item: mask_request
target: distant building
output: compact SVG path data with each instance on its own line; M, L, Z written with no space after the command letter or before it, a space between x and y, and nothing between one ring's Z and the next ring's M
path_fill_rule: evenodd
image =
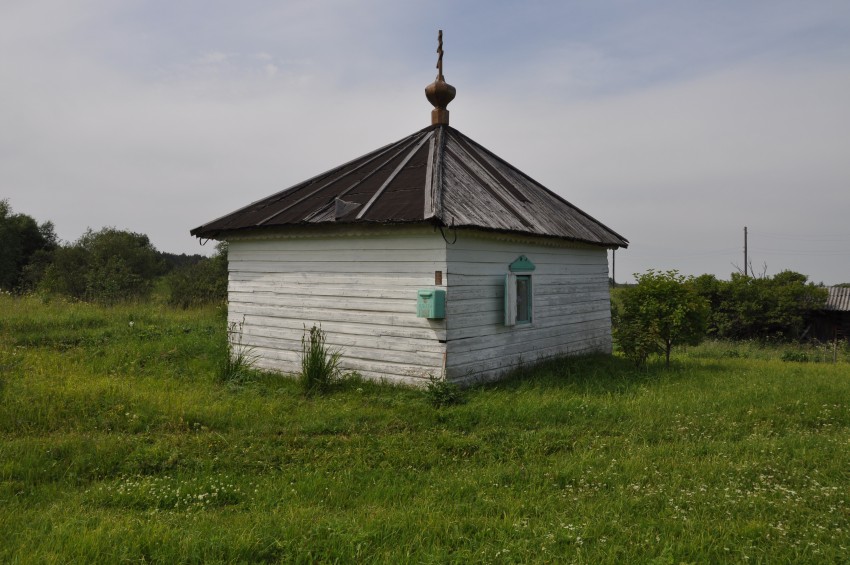
M823 308L813 314L811 336L823 341L830 341L836 339L850 339L850 288L834 286L828 288L828 298Z
M369 378L416 384L432 375L458 382L495 378L521 364L556 356L612 350L607 250L628 246L627 240L450 126L447 107L456 90L443 81L441 48L438 77L425 91L434 108L430 127L190 231L195 236L229 242L229 321L243 323L242 343L255 349L260 367L292 373L299 371L303 330L319 323L327 335L328 344L342 349L341 366Z

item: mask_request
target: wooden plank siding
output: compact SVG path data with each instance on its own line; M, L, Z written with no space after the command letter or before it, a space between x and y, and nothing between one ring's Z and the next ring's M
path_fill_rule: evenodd
M459 232L457 242L447 246L447 276L449 283L446 320L447 378L457 382L493 379L523 363L531 363L554 356L592 352L610 352L612 348L607 254L604 248L585 245L555 244L550 240L536 242L528 238L512 240L464 230ZM510 263L523 254L537 266L532 274L533 294L533 317L531 324L504 325L504 281Z
M611 350L610 309L606 249L549 239L518 237L462 229L444 236L428 227L401 230L379 227L348 236L336 233L326 236L313 232L292 237L230 239L229 257L229 322L242 325L242 343L258 356L258 367L293 374L300 370L301 340L305 330L318 323L326 332L328 345L342 350L341 367L373 379L422 385L430 374L460 382L494 378L520 365L554 356ZM504 278L509 266L520 255L525 255L537 266L533 274L533 319L531 324L504 325ZM434 271L443 271L443 287L447 292L446 320L430 320L416 316L417 290L434 288Z
M417 289L434 288L435 271L446 272L446 244L440 233L430 228L395 230L376 228L374 233L349 237L339 236L280 237L264 239L231 239L229 245L228 322L242 324L242 343L258 357L257 366L293 375L300 371L301 340L306 328L318 323L326 333L328 345L342 350L341 365L345 371L356 371L368 378L415 384L432 375L441 376L445 359L446 322L416 317ZM448 280L444 274L442 289Z

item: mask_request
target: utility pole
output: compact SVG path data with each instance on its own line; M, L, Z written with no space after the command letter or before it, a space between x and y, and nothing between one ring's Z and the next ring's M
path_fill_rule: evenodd
M747 276L748 260L748 231L746 225L744 228L744 275Z

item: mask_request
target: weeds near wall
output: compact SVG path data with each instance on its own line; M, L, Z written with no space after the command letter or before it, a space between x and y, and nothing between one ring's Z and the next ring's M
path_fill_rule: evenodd
M334 383L340 379L340 371L339 364L341 356L341 350L329 347L326 343L326 335L320 326L313 325L308 331L305 327L302 339L302 347L301 372L299 379L303 392L308 396L327 392Z
M456 384L446 380L435 377L432 374L429 378L424 391L426 398L432 406L438 409L447 406L461 404L465 401L460 387Z
M226 347L220 362L218 375L220 381L234 384L240 384L250 380L258 355L254 352L254 348L243 344L243 335L244 319L240 322L231 322L228 326Z

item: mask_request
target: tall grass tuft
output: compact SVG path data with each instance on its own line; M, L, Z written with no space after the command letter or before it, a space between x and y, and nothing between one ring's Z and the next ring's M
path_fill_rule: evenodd
M330 388L340 377L340 369L339 364L341 356L341 350L328 347L326 343L326 335L320 326L313 325L309 330L305 329L302 338L302 347L301 372L299 379L303 392L308 396L327 392Z
M253 348L242 344L244 320L240 322L231 322L228 326L226 346L220 361L218 376L220 381L232 384L241 384L250 380L254 372L254 368L258 357Z
M450 381L432 376L430 376L424 390L425 397L432 406L438 409L447 406L461 404L465 401L462 391L458 385Z

